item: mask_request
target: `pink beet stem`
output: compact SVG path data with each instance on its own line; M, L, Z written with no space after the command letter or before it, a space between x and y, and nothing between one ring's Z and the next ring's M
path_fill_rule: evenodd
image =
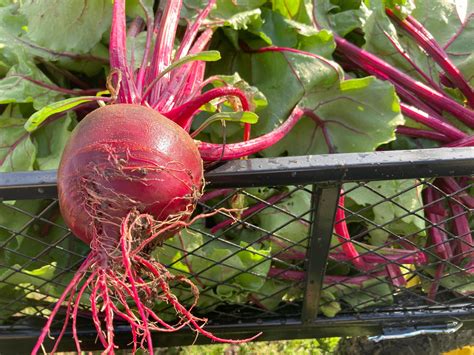
M203 79L204 71L200 69L205 67L206 63L202 61L195 61L181 65L169 73L171 78L169 85L163 89L163 91L158 101L151 103L152 107L161 112L166 112L187 102L194 97L197 93L194 92L194 88L199 86ZM211 40L213 32L211 29L207 29L200 35L192 46L189 54L196 54L205 50ZM153 85L153 81L149 86ZM145 99L146 95L142 98Z
M407 283L399 266L394 264L387 264L385 267L388 275L392 282L395 287L402 287L406 285L406 283Z
M398 41L394 38L387 32L384 30L383 32L392 45L402 57L403 57L430 86L435 89L441 93L444 93L441 87L427 74L414 62Z
M110 65L112 70L116 70L121 73L121 81L119 84L116 77L116 86L120 85L120 89L118 93L118 102L123 103L134 103L138 99L130 69L127 62L126 37L126 27L125 4L125 0L114 0L113 13L109 49Z
M436 132L437 131L425 130L419 129L406 126L398 126L396 129L396 133L407 136L417 138L423 138L441 142L444 143L449 142L452 140L442 133Z
M339 207L336 212L335 223L334 228L335 232L344 252L354 265L356 267L361 270L366 270L367 266L364 262L360 257L358 252L355 248L351 241L351 238L347 226L344 208L344 195L341 195L339 199Z
M182 5L182 0L175 0L173 1L160 2L159 6L162 13L160 19L159 29L157 35L155 46L148 74L146 79L147 83L151 83L155 77L171 64L172 60L172 53L174 48L174 44L178 23L180 19L180 13ZM157 102L161 94L162 86L167 86L170 74L167 74L153 88L150 102Z
M444 147L465 147L474 146L474 135L470 135L472 136L469 136L451 143L444 145Z
M444 191L451 195L453 199L458 199L469 208L474 208L474 197L470 196L464 187L463 187L457 182L455 178L451 177L445 177L441 179L441 186Z
M448 237L444 230L444 222L445 216L434 213L430 210L425 210L427 219L429 220L432 225L428 230L430 236L433 244L434 244L435 250L439 257L445 260L449 260L453 257L451 247L449 243ZM424 199L425 201L425 205L439 204L441 202L437 202L440 197L439 193L431 187L427 187L423 192Z
M446 263L442 262L443 263L438 264L435 272L434 279L431 284L430 288L428 292L428 297L429 299L434 301L436 297L440 282L440 280L443 276L446 267Z
M415 40L436 62L446 73L451 82L459 88L466 98L470 106L474 108L474 93L467 81L456 66L452 62L449 57L434 38L423 25L410 15L404 20L399 19L390 9L386 9L386 13L400 26L412 36Z
M204 203L208 201L218 197L227 195L231 193L236 190L232 189L228 188L229 189L217 189L210 191L204 193L199 200L200 202Z
M358 47L335 34L335 40L340 52L367 72L377 76L383 72L383 78L389 78L390 81L397 83L421 97L434 106L451 113L457 118L472 128L474 128L474 112L469 109L464 107L454 100L426 85L420 82L415 80L408 75L390 65L378 57Z
M264 135L244 142L227 144L217 144L202 142L198 142L198 148L204 161L233 160L253 154L265 149L275 144L288 134L288 133L294 126L304 115L304 110L296 106L287 120L280 126L274 130Z
M175 108L163 114L170 119L182 127L189 127L193 115L198 111L200 107L214 99L221 97L230 96L238 97L242 105L242 109L245 111L249 111L250 107L248 100L244 93L239 89L232 87L221 87L212 89L178 107Z
M411 118L417 122L421 123L443 134L451 139L455 140L465 138L467 135L463 132L447 122L440 120L417 108L406 104L401 102L400 106L403 114Z
M459 248L459 251L462 255L462 257L474 257L474 245L470 227L468 218L467 217L467 213L462 206L453 201L449 201L451 211L454 218L453 223L455 232L457 237L455 240Z

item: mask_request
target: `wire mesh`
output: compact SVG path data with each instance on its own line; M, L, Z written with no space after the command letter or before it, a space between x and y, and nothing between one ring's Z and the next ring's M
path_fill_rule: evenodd
M472 239L474 196L473 178L441 178L351 182L344 184L332 236L321 236L330 238L330 247L317 307L319 319L355 314L374 314L390 311L436 310L457 306L474 307L474 247ZM198 221L154 250L150 255L166 266L173 273L185 276L200 288L200 299L194 314L209 318L209 323L228 324L302 318L305 300L308 263L325 255L324 250L309 251L310 237L315 224L328 222L315 220L314 189L326 189L328 184L312 185L278 185L271 187L209 189L199 203L197 213L218 212L214 215ZM39 330L58 298L88 252L88 247L71 234L62 219L56 199L8 200L0 203L0 324L3 329L15 330L25 326ZM177 283L171 285L174 293L182 303L190 305L194 297L187 286ZM90 305L86 296L79 312L79 325L90 328ZM176 314L170 305L157 301L154 308L166 320L172 320ZM65 314L62 310L62 317L57 317L53 325L56 329L63 325Z
M337 299L342 312L376 312L382 309L435 309L440 306L448 307L452 305L472 305L474 301L474 275L472 230L473 220L472 179L461 179L446 178L433 180L411 180L380 182L363 182L346 184L344 195L349 203L343 208L346 218L336 221L349 227L351 242L343 235L336 235L331 247L323 290L329 294L329 299L321 301L321 308L328 307ZM355 246L356 254L343 253L349 243ZM363 205L359 201L371 202Z

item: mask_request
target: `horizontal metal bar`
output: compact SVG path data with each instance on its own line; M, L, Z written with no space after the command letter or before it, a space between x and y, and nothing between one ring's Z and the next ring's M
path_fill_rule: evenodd
M210 187L238 187L292 185L318 183L326 182L331 183L353 181L399 179L444 176L468 176L474 174L474 146L465 148L446 148L419 150L392 151L304 156L254 159L232 161L206 173L206 180ZM0 199L26 199L53 198L57 196L56 181L56 171L35 171L29 172L0 173Z
M318 318L313 323L304 324L298 319L287 319L265 320L259 322L228 325L214 324L207 324L206 329L221 337L235 339L240 339L252 336L262 331L262 335L257 340L264 341L342 336L357 336L381 334L384 328L395 326L432 324L434 318L438 324L451 322L455 320L463 322L463 329L474 329L474 308L470 307L457 307L432 310L403 312L360 313L355 315L339 315L333 318ZM0 347L2 355L30 353L36 341L40 331L25 327L13 330L8 326L0 327ZM181 346L196 344L208 344L212 342L204 336L196 337L196 333L188 329L172 333L153 333L154 345L158 347ZM83 350L96 350L100 349L95 328L91 325L91 329L78 331ZM120 349L130 349L131 336L129 328L124 326L117 326L115 329L116 335L114 340ZM66 333L60 344L58 351L75 351L75 346L70 333ZM46 349L51 349L52 340L48 338L45 342Z
M43 199L44 198L53 198L57 197L57 189L56 185L57 181L57 170L49 170L47 171L13 172L11 173L0 173L0 199L7 200Z
M282 185L291 184L306 184L322 182L340 182L374 180L384 180L447 176L468 176L474 174L474 147L466 148L444 148L420 150L388 151L365 153L334 154L242 160L233 161L213 170L206 175L206 179L214 187L238 187Z

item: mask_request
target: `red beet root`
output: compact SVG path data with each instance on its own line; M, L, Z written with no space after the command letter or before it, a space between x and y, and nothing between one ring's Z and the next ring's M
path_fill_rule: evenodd
M33 354L37 353L49 331L53 320L63 303L67 302L65 323L52 351L55 352L71 317L73 335L78 353L82 350L75 325L80 302L89 295L92 319L106 353L113 353L115 347L114 338L114 319L118 318L130 324L134 346L133 353L139 346L153 353L151 331L173 332L189 324L198 332L216 341L237 343L250 340L229 340L216 337L202 328L206 321L191 315L190 310L196 305L199 294L198 288L183 276L172 275L163 265L148 256L149 249L158 246L176 231L193 222L190 218L200 197L203 186L203 164L195 142L180 126L148 107L129 104L117 104L101 108L86 116L76 128L63 154L58 174L59 203L65 221L77 237L90 245L91 251L56 304L33 350ZM189 309L181 304L170 288L169 282L181 282L188 286L195 297L194 303ZM180 321L173 325L162 320L151 308L157 302L166 302L174 308ZM89 276L81 283L89 271Z
M152 109L137 105L118 104L104 107L94 111L81 121L71 138L64 152L58 174L59 201L64 219L75 235L88 244L98 235L105 234L112 240L118 240L120 223L134 208L141 213L148 213L158 221L163 221L177 214L182 214L183 219L190 216L199 197L203 184L203 170L201 158L194 142L182 128Z

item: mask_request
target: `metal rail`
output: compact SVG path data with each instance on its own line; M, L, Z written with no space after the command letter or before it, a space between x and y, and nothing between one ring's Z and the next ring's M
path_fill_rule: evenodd
M334 318L317 318L320 298L332 233L332 228L341 184L346 182L438 177L443 176L474 176L474 147L463 148L397 151L254 159L228 162L206 173L206 179L209 187L222 188L236 187L294 185L313 185L311 213L312 225L305 266L306 274L301 318L259 320L253 323L223 324L209 323L207 329L219 336L234 338L248 337L260 331L264 332L260 340L286 339L350 335L376 335L393 326L399 328L406 324L422 325L436 318L436 322L462 321L465 327L474 327L474 304L454 306L406 309L338 315ZM28 172L0 173L0 200L52 199L57 197L56 171L36 171ZM0 354L29 352L38 335L38 329L17 326L13 332L11 326L0 327ZM157 346L166 346L208 343L207 338L199 337L196 342L195 333L187 330L171 334L163 333L154 335ZM97 348L95 331L80 330L80 336L84 350ZM129 328L118 326L117 333L118 344L126 349L129 342ZM65 336L59 350L66 351L75 349L70 337Z
M474 146L464 148L454 148L376 152L318 155L295 157L266 158L230 161L206 173L205 177L210 187L238 187L292 185L373 180L404 179L421 177L454 176L466 176L474 174ZM57 196L56 183L56 171L0 173L0 199L26 199L53 198Z

